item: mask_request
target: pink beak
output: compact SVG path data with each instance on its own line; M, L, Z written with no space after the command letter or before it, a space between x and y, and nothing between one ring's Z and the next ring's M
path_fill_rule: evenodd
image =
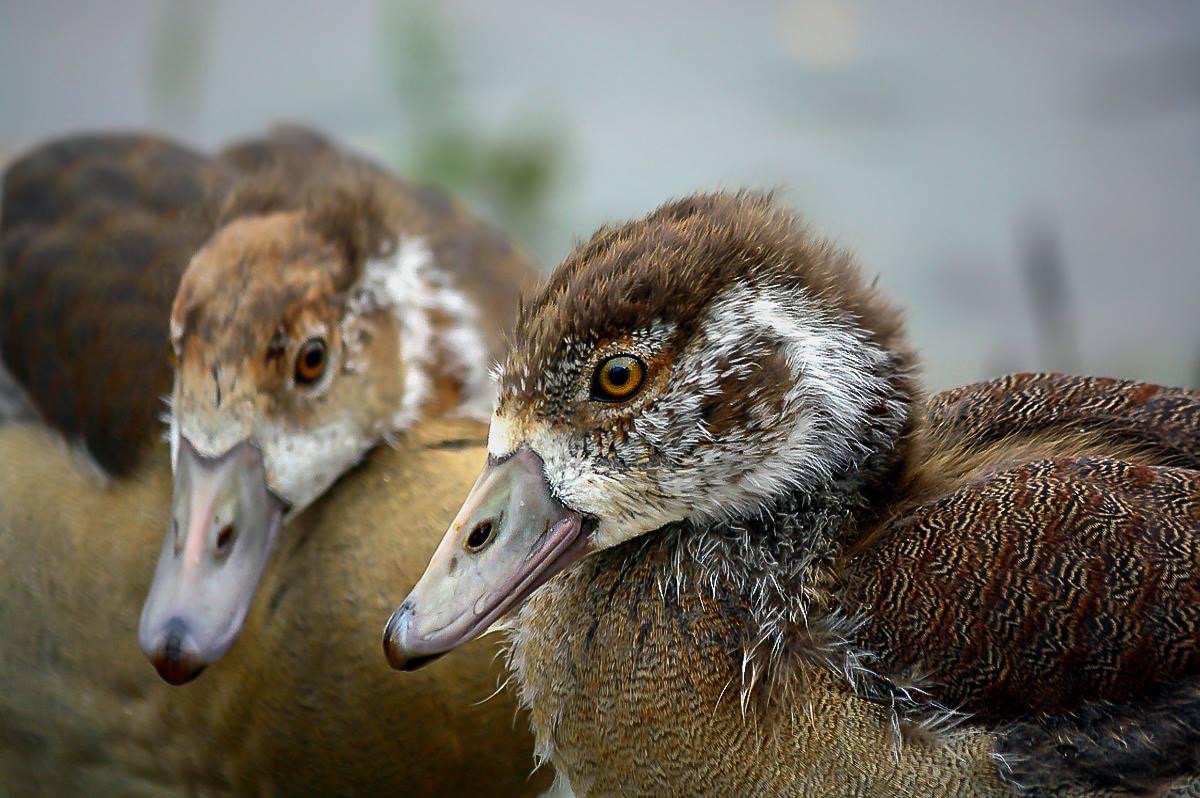
M179 685L196 677L208 665L220 658L236 640L277 536L286 507L268 488L260 450L244 441L217 458L202 457L184 437L180 443L175 479L172 526L166 537L139 624L139 641L144 652L166 682Z
M416 586L388 622L383 643L388 660L396 669L413 670L486 632L493 623L515 608L545 582L587 553L588 543L583 516L563 506L552 495L540 456L523 446L507 458L486 465Z

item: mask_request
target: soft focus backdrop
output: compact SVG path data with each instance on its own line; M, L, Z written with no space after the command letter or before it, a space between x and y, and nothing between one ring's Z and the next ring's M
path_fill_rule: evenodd
M907 308L929 382L937 388L1017 369L1076 370L1200 386L1200 2L1152 0L1009 0L993 3L797 0L614 0L589 4L544 0L405 2L266 0L104 0L0 0L0 152L9 156L47 136L85 129L157 128L206 149L282 120L313 124L414 177L446 184L519 237L549 266L601 221L641 214L668 197L706 187L774 186L817 227L857 252L866 269Z

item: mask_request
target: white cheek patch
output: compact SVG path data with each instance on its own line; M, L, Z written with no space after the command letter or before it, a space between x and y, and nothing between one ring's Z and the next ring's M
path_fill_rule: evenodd
M376 441L365 434L348 414L313 430L300 430L283 425L263 424L257 432L256 441L262 451L268 486L291 506L292 514L298 513L318 498L375 445Z
M180 418L173 410L167 417L173 471L176 467L181 438L186 438L198 453L206 457L219 457L243 441L249 441L262 452L267 484L274 494L288 503L294 515L317 499L378 442L378 438L365 430L347 412L316 429L306 430L267 420L260 420L254 426L240 413L227 411L210 424L201 424L197 418Z
M360 315L376 308L389 308L398 320L401 353L406 366L404 399L392 418L392 430L407 429L417 420L432 393L441 354L452 377L462 383L464 390L458 413L485 422L490 414L495 400L495 387L487 377L488 350L479 326L478 310L465 294L454 286L450 276L439 269L425 240L418 237L401 238L393 255L370 261L351 305L351 315ZM435 315L446 323L436 330L430 320Z
M271 420L252 417L253 409L249 404L226 405L219 413L180 413L173 395L164 418L171 449L172 469L176 469L181 440L185 438L201 456L213 458L219 457L246 440L259 448L262 453L268 486L275 495L289 503L294 515L318 498L347 470L378 442L357 424L349 412L314 430L305 430Z
M535 428L526 442L543 461L546 476L552 495L569 508L596 519L597 524L592 533L592 543L602 549L684 517L687 507L665 497L650 473L612 473L572 451L569 440L547 428Z
M753 453L754 467L733 480L708 480L713 488L696 494L698 517L718 518L747 510L747 499L765 501L788 490L811 489L860 458L862 432L870 422L870 411L880 398L890 395L884 368L892 356L868 339L863 330L829 313L801 290L738 285L717 299L701 327L707 334L707 343L698 354L711 361L714 357L736 358L752 328L784 355L791 377L775 432L764 442L764 450ZM714 455L736 453L736 441L726 441L713 448ZM888 408L899 418L901 407Z

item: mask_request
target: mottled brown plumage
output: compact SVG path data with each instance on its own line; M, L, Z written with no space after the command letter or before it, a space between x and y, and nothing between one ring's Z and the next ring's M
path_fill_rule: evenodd
M956 438L976 450L1018 435L1096 433L1111 443L1137 446L1165 464L1200 468L1200 416L1196 411L1196 391L1108 378L1033 373L1019 374L949 390L931 397L925 408L930 430Z
M43 145L11 164L5 173L0 230L0 341L4 363L43 419L69 440L82 445L100 467L113 475L129 474L149 443L160 436L161 397L169 392L171 380L165 337L170 308L180 277L191 256L210 234L220 200L232 181L231 170L192 151L157 137L142 135L77 136Z
M971 722L1003 730L998 745L1014 783L1048 788L1057 785L1147 788L1196 772L1200 722L1200 575L1200 394L1181 389L1110 379L1047 374L1018 374L937 394L928 401L925 447L910 463L909 506L899 508L849 560L845 601L866 619L856 640L892 673L917 676L930 697L970 714Z
M519 323L489 441L490 462L421 580L389 624L386 645L394 665L406 668L477 633L443 633L447 617L489 609L502 585L540 585L513 616L511 661L543 754L580 795L880 795L1119 794L1195 780L1200 738L1200 393L1097 378L1022 374L923 398L895 311L849 262L762 194L716 194L672 202L641 220L606 228L570 255ZM626 399L596 396L598 372L615 354L639 358L647 374ZM586 551L557 561L542 541L575 528Z
M991 463L984 474L973 474L960 486L893 518L882 536L850 565L855 579L844 600L868 619L857 639L893 672L922 674L927 689L943 703L970 712L977 720L1005 720L1034 713L1062 714L1093 700L1124 701L1146 695L1200 669L1200 475L1191 470L1138 464L1119 458L1062 454L1050 458Z
M274 254L298 254L329 283L327 301L342 302L370 258L395 246L399 236L418 237L428 246L441 273L478 307L477 325L486 335L483 369L504 351L503 334L512 328L519 292L532 286L537 270L512 242L436 189L412 186L304 128L281 127L266 137L239 142L211 158L156 136L104 134L72 137L43 144L7 166L0 222L0 345L4 364L38 415L71 442L80 444L97 465L111 476L128 475L161 431L159 420L172 383L167 340L168 322L184 272L201 246L223 243L219 233L233 223L292 215L298 220ZM253 234L218 249L221 262L205 267L215 291L186 304L188 313L207 313L206 335L240 321L233 331L243 348L258 345L259 327L275 327L298 297L285 279L288 262L267 258L278 273L264 272L252 249L259 240ZM451 409L463 390L457 364L439 363L445 377L436 385L434 403ZM440 348L431 356L447 359Z

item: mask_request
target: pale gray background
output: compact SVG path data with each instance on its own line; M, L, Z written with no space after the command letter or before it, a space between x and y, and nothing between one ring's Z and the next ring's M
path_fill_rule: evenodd
M939 387L1019 368L1066 368L1193 385L1200 376L1200 2L1098 0L976 2L625 0L584 4L557 0L455 1L435 8L458 66L460 101L480 134L536 123L560 136L568 162L543 222L526 240L548 264L602 220L642 213L669 196L713 186L775 185L821 229L857 251L865 265L910 312L911 325L930 383ZM12 154L46 136L84 128L157 126L205 148L284 119L313 123L371 152L391 153L412 125L393 87L395 34L383 21L395 8L367 1L227 0L184 8L150 0L0 0L0 149ZM1047 294L1024 279L1025 241L1040 228L1057 240L1067 284L1047 315L1069 321L1041 342L1030 296ZM163 19L195 18L195 36L163 40ZM166 94L155 76L167 61L182 70Z

